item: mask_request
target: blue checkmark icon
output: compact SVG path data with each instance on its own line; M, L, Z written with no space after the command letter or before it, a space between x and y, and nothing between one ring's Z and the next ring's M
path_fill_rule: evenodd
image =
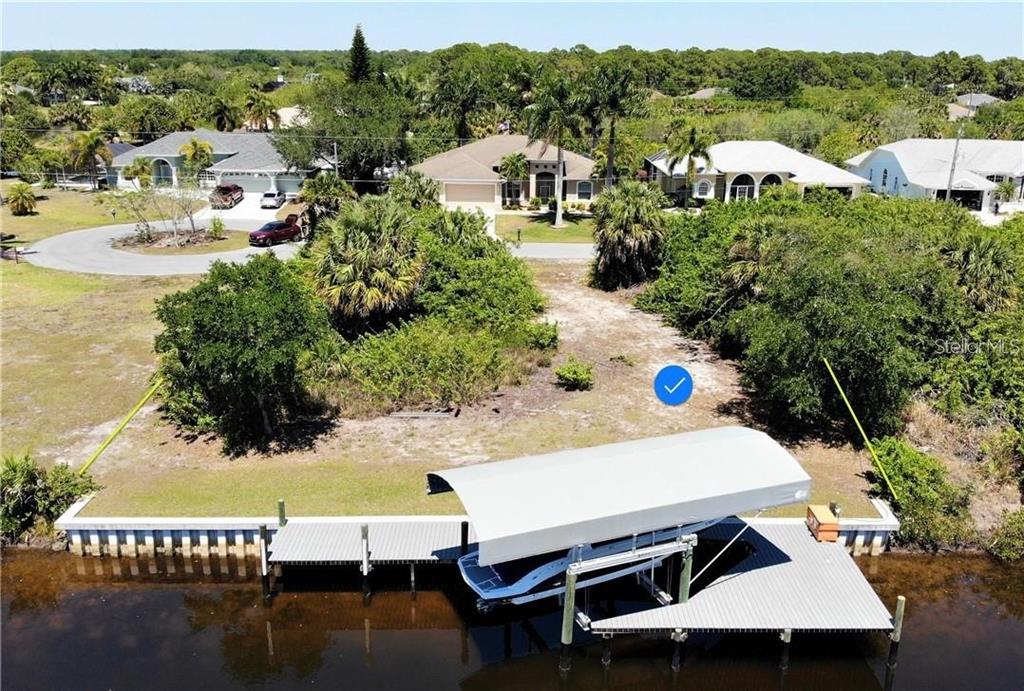
M678 365L669 365L664 367L659 371L654 380L654 390L660 401L667 405L676 406L686 402L693 393L693 380L689 372L684 368Z

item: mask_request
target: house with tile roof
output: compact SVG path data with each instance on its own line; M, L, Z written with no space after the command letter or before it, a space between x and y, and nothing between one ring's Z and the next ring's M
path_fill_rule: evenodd
M862 153L846 161L849 170L869 180L872 191L879 194L917 198L945 199L952 169L953 175L951 198L973 210L991 209L995 202L994 191L998 183L1008 180L1014 182L1016 200L1024 199L1024 141L961 139L958 146L955 139L917 139L913 138L890 143ZM955 150L956 166L952 165Z
M439 182L441 203L451 206L500 206L504 200L517 200L523 204L533 198L552 199L556 194L557 148L540 141L532 141L525 135L501 134L480 139L429 158L412 168ZM563 201L590 202L600 190L601 182L592 178L595 163L592 159L568 150L563 150L562 188L561 193ZM514 153L523 153L528 160L528 176L522 180L506 182L498 172L503 158Z
M764 189L772 185L795 184L801 191L812 186L821 186L839 191L848 196L857 196L869 181L852 173L773 141L725 141L709 147L710 160L695 158L695 179L687 181L688 160L671 161L667 148L645 159L645 170L649 180L657 184L665 193L681 202L685 196L701 201L713 199L726 202L737 200L758 198Z
M158 139L115 156L108 170L108 183L120 187L129 187L133 184L123 176L123 169L139 158L147 158L153 166L153 184L160 186L176 186L184 174L184 163L181 148L193 138L209 143L213 150L213 164L199 174L200 184L207 187L230 183L239 185L247 192L259 193L280 190L290 196L297 195L303 181L312 171L292 169L280 156L267 133L257 132L221 132L203 129L192 131L173 132Z

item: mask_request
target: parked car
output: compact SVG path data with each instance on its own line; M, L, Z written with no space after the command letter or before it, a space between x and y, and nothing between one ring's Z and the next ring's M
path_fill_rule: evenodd
M213 208L218 209L224 209L233 207L244 198L244 192L242 188L235 184L223 184L216 187L209 196L209 200Z
M284 193L280 191L268 191L263 194L260 203L261 208L280 208L286 200L286 197Z
M249 245L268 247L278 242L301 239L302 235L302 230L298 223L298 216L294 214L289 214L284 221L275 221L267 223L257 230L250 232L249 237Z

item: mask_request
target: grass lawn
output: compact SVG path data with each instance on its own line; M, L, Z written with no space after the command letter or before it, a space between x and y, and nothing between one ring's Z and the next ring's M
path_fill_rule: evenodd
M121 250L143 254L156 255L175 255L204 254L231 251L248 247L248 231L228 230L225 238L206 244L188 244L178 247L122 247Z
M0 226L5 234L13 234L17 236L16 240L27 244L66 231L121 222L114 219L106 208L97 203L98 195L92 192L78 191L68 191L57 189L44 189L33 187L36 198L36 213L26 216L14 216L6 204L0 212ZM9 187L18 180L5 180L0 183L0 189L6 198Z
M496 217L496 233L503 239L514 242L521 236L521 242L558 243L593 243L593 218L576 216L564 216L565 228L557 229L552 227L554 214L527 216L499 213Z

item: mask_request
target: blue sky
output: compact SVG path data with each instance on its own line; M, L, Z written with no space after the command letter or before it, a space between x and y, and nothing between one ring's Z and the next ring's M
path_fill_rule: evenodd
M893 48L929 55L944 49L993 58L1024 53L1024 3L721 3L634 4L542 3L513 8L511 3L350 3L330 2L278 4L253 2L101 3L3 0L2 42L4 50L90 48L283 48L337 49L348 47L354 23L362 23L372 49L432 49L462 42L506 42L532 49L567 48L582 42L598 50L628 44L638 48L755 48L767 46L790 49L882 52Z

